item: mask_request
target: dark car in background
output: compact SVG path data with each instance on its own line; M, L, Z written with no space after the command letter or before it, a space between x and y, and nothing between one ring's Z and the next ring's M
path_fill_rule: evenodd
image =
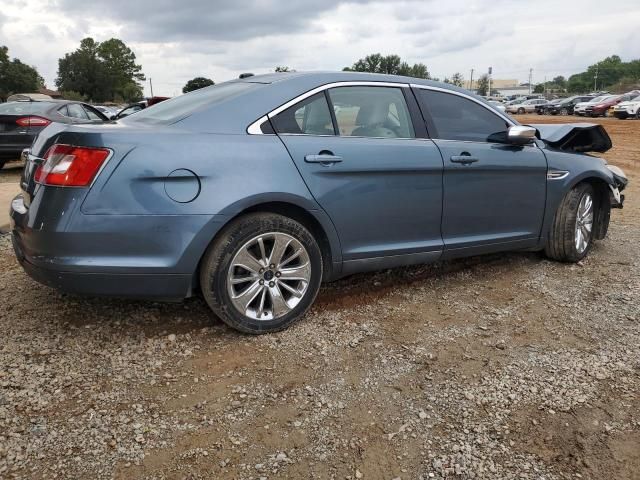
M0 169L8 161L20 158L21 151L30 146L38 133L52 123L72 124L85 123L100 123L108 119L105 115L91 106L81 102L59 100L27 101L9 102L0 104Z
M555 105L563 100L564 99L554 99L547 102L549 103L536 105L535 110L535 111L538 115L542 115L547 113L548 109L552 106Z
M115 120L124 118L132 114L159 103L169 99L171 97L163 97L155 96L145 100L128 105L114 115L111 116L110 119Z
M586 96L574 96L567 98L562 99L555 103L548 105L545 113L553 115L573 115L575 104L582 102L587 102L593 98L593 96L584 95Z
M550 259L577 263L588 254L594 241L605 238L612 208L622 206L627 179L620 169L584 152L610 150L611 140L601 125L523 125L463 88L417 78L350 72L291 72L249 77L195 90L121 120L95 125L52 124L40 133L28 152L21 182L22 192L11 203L11 230L16 257L27 273L44 284L77 293L177 300L200 292L218 317L237 330L254 334L282 330L309 310L322 283L360 272L510 250L543 250Z

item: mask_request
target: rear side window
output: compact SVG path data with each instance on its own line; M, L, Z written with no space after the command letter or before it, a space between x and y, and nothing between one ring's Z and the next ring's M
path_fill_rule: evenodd
M276 115L272 120L273 125L276 132L282 134L332 135L335 134L331 115L325 94L321 92L303 100Z
M84 106L84 109L86 113L90 120L98 120L102 121L104 119L90 108L91 107Z
M76 118L84 120L87 120L88 118L87 114L86 114L84 109L81 105L77 104L69 104L67 105L68 115L69 117Z
M362 86L354 86L352 87L338 87L329 90L329 94L334 110L340 136L374 137L379 138L414 138L415 134L404 96L400 88L390 87Z
M256 84L245 82L230 82L201 89L163 101L143 110L127 121L138 121L151 123L164 124L172 123L185 118L200 108L218 103L240 95L252 88L256 88Z
M453 94L419 88L418 93L419 100L423 109L431 120L430 137L440 139L485 142L489 140L489 136L504 132L509 129L509 123L495 113L472 100Z

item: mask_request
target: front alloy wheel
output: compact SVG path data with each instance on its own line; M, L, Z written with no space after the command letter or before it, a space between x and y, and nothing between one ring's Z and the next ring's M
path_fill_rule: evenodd
M577 262L583 259L588 253L593 243L594 220L597 216L599 206L593 186L587 183L580 183L567 193L561 202L557 210L546 241L545 250L546 255L553 259L566 262Z
M585 192L582 197L578 206L575 225L575 235L574 233L576 251L580 254L584 253L590 244L593 224L593 198L591 193Z
M315 238L302 224L288 217L272 213L251 213L238 218L225 227L208 248L200 264L200 285L204 298L217 316L231 327L243 332L257 334L282 330L303 316L312 304L319 290L323 272L322 254Z

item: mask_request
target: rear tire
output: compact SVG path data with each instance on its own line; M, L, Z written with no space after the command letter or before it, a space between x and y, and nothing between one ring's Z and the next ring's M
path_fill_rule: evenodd
M218 317L231 327L244 333L257 334L275 332L286 328L305 314L317 296L322 278L322 255L316 240L303 225L285 216L269 213L253 213L241 217L229 224L209 247L201 262L200 273L201 290L209 306Z
M524 108L519 108L517 111L518 114L524 114L525 112Z
M566 108L561 108L560 111L560 115L562 116L566 116L570 113L568 113L568 109Z
M555 215L547 240L544 253L550 258L558 261L575 263L583 259L591 249L594 237L594 220L597 216L598 204L594 189L590 184L584 183L578 185L568 192L561 202Z
M7 162L7 160L4 160L0 159L0 170L2 169Z

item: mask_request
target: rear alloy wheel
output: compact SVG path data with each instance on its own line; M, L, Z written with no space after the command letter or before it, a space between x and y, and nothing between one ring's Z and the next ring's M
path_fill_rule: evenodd
M569 191L559 206L550 230L545 251L546 255L553 259L566 262L577 262L581 260L588 254L593 242L593 228L598 206L593 186L586 184L580 184Z
M322 276L322 258L317 242L305 227L290 218L270 213L258 213L241 217L226 228L208 250L201 265L201 286L205 299L214 312L228 325L243 332L255 334L279 331L304 315L316 297Z
M566 108L561 108L560 111L560 115L565 116L569 115L568 114L568 109Z
M608 117L610 116L609 109L606 109L603 114L603 117Z
M517 113L520 114L524 114L525 112L524 108L518 108Z

